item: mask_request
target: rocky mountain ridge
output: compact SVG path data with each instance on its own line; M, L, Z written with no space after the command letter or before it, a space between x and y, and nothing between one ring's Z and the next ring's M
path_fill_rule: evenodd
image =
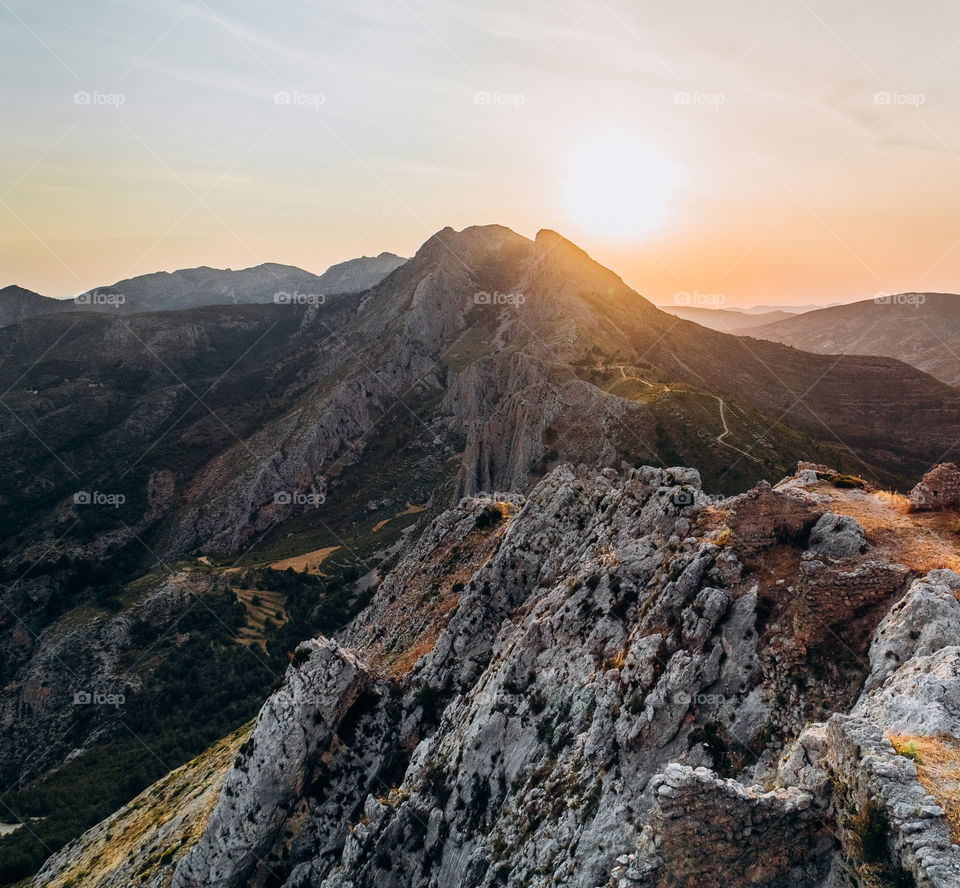
M785 310L774 310L754 313L735 309L712 308L679 304L662 304L657 306L665 312L694 322L706 327L722 332L738 334L760 326L789 319L795 316L800 312Z
M373 288L408 260L389 252L384 251L374 257L364 256L330 266L319 278L318 284L322 293L358 293Z
M320 276L296 267L277 263L264 263L255 267L237 270L202 267L146 274L93 288L71 299L53 299L17 286L0 288L0 327L40 315L66 311L92 310L124 314L155 311L177 311L211 305L269 304L284 301L315 305L329 294L360 293L373 288L407 260L392 253L384 252L374 257L360 257L332 265Z
M587 470L560 466L524 498L481 495L438 517L378 589L367 611L337 638L311 640L298 648L283 685L262 710L229 773L201 838L132 885L231 886L571 885L622 888L683 885L838 886L896 885L951 886L960 880L958 800L947 785L930 792L916 744L938 743L947 759L960 763L960 576L951 549L914 551L906 564L891 563L891 527L910 539L942 531L948 516L916 515L881 492L838 486L827 466L802 465L795 476L728 499L708 497L692 469ZM34 885L59 885L58 874L85 847L82 839L50 862ZM823 611L820 589L839 582L838 603ZM859 573L881 579L851 587L844 580ZM96 872L89 885L112 885L110 873ZM382 618L396 600L404 603L392 622Z
M61 310L67 310L67 306L63 301L50 298L16 285L0 288L0 327L19 322L38 315Z

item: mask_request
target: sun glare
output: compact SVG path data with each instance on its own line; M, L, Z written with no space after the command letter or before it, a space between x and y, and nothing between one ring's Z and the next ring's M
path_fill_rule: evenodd
M579 145L572 155L565 187L566 210L574 224L595 235L606 239L633 240L649 234L663 224L679 183L679 172L676 166L656 151L638 135L621 132L611 132L596 135Z

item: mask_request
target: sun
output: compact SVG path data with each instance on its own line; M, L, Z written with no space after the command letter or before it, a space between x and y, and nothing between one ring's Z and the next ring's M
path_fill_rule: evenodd
M579 145L572 154L564 192L566 209L573 223L598 237L615 240L636 240L658 229L666 220L671 201L676 195L680 179L678 168L635 133L612 131L594 135Z

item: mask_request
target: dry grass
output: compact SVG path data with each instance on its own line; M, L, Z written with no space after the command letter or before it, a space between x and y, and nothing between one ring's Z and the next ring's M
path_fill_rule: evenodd
M713 505L709 505L702 508L698 515L698 520L697 531L700 538L704 537L712 531L720 530L725 527L725 523L729 514L729 510L723 509Z
M402 511L397 513L390 518L384 519L376 524L372 529L374 533L381 529L388 523L396 518L411 514L416 514L425 510L426 505L419 505L411 504L409 500L406 503L406 508Z
M390 662L386 669L387 675L394 679L399 678L411 671L420 658L431 652L441 632L459 603L460 594L453 594L436 600L426 617L427 628L421 632L413 644L399 652Z
M126 884L132 886L150 884L166 869L166 877L161 884L169 884L170 869L199 838L216 803L226 774L251 727L251 722L219 742L192 761L168 774L106 820L94 827L69 846L64 866L53 873L45 885L51 888L96 888L122 875Z
M442 545L404 584L395 598L391 598L376 622L385 631L365 631L357 640L358 648L369 665L394 678L407 674L422 657L430 652L459 604L461 591L475 573L492 555L509 524L509 519L519 509L505 501L493 504L501 518L491 528L477 529L469 533L461 542Z
M248 620L238 636L243 643L265 642L265 624L268 619L276 625L280 625L286 622L285 605L285 598L282 594L272 591L249 589L236 589L237 598L245 605Z
M874 498L881 502L885 503L893 510L902 515L907 515L911 513L910 503L909 499L906 495L892 491L884 490L879 490L873 493Z
M952 843L960 845L960 740L949 736L927 737L904 735L889 735L889 739L898 753L914 761L920 783L945 811L945 818L950 827Z
M296 556L274 562L269 565L273 570L284 570L291 568L298 572L304 572L317 575L321 574L320 567L324 560L339 548L339 545L315 550Z
M903 564L921 575L938 568L947 568L960 572L960 547L953 524L957 516L951 512L911 513L905 496L885 491L870 492L857 490L844 490L819 484L817 493L828 493L833 499L829 507L834 512L855 518L862 526L868 541L876 551L869 553L871 558L883 557L890 561Z

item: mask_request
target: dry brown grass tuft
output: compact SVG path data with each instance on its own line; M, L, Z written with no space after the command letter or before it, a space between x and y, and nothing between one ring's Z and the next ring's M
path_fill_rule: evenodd
M893 510L902 515L906 516L911 513L910 502L907 496L903 494L886 490L880 490L873 493L874 498L880 502L885 503Z
M960 740L949 736L929 737L902 735L889 735L889 739L898 753L914 761L920 783L945 811L945 818L951 830L951 842L960 845Z

